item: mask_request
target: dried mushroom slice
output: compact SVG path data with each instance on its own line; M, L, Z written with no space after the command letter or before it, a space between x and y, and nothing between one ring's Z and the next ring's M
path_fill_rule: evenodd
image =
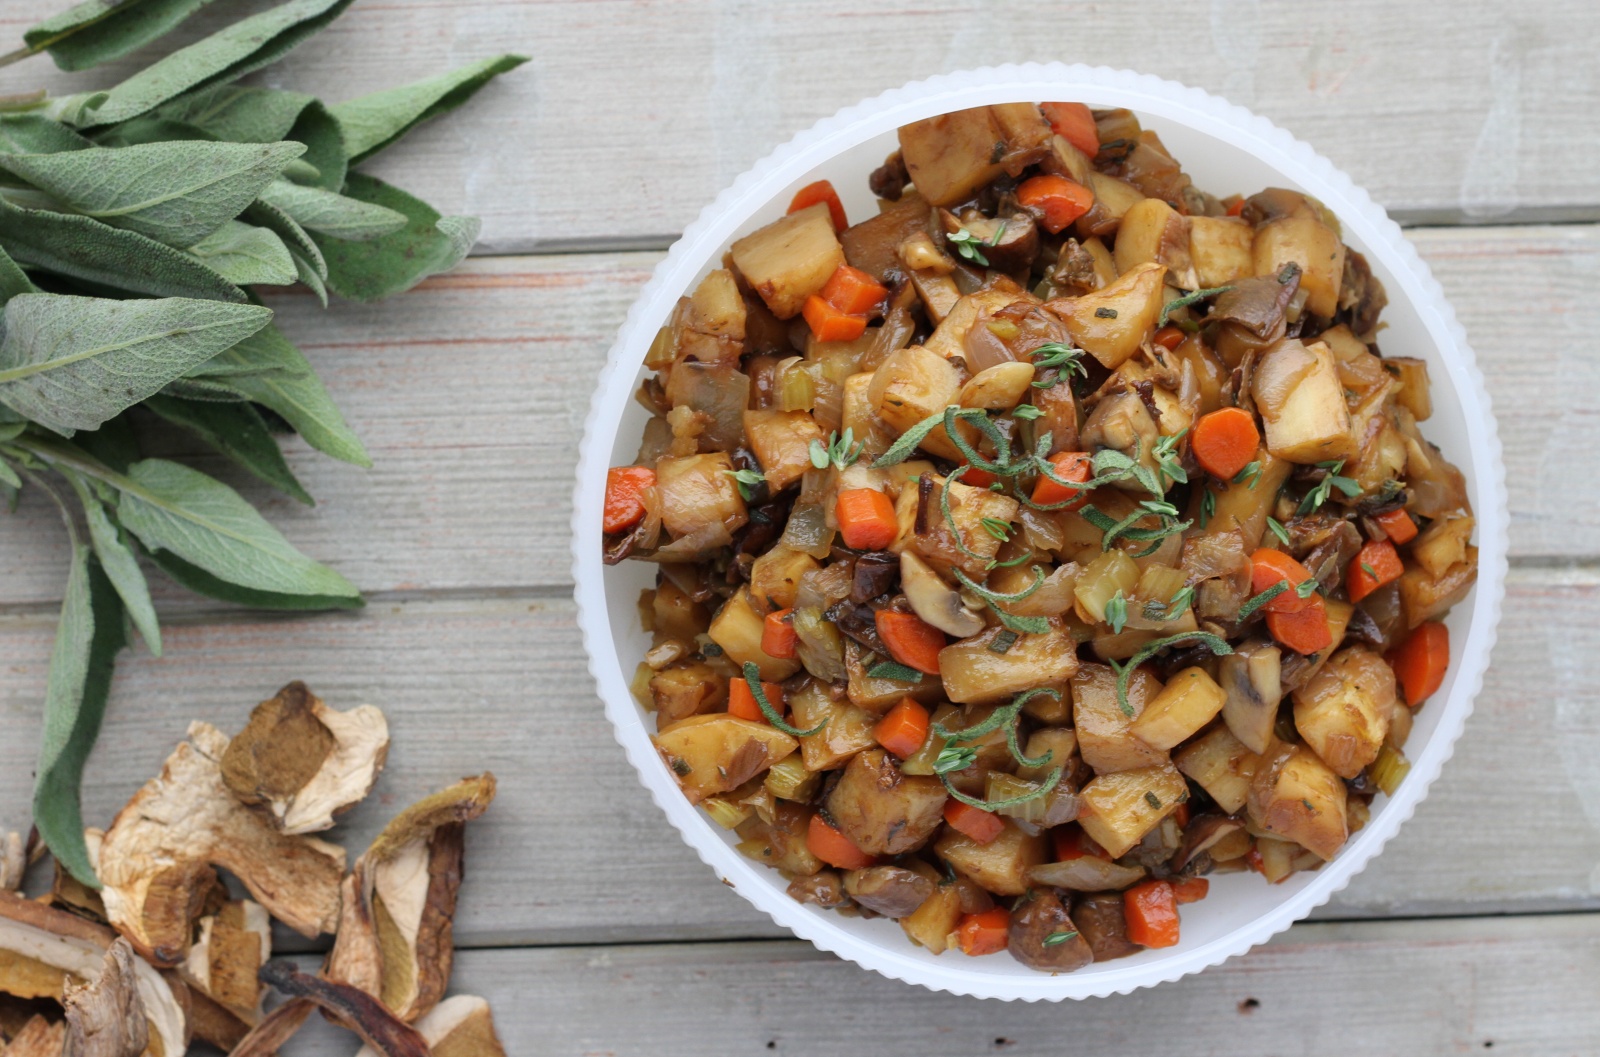
M22 999L49 999L60 1003L72 987L97 981L104 970L106 954L118 937L111 930L75 916L13 894L0 892L0 992ZM138 958L131 959L131 973L149 1028L145 1053L150 1057L176 1057L186 1050L186 1017L172 989L153 967Z
M16 832L0 833L0 891L14 891L21 888L28 864L26 846L22 835Z
M328 978L353 985L378 999L409 1023L428 1013L444 995L452 964L452 924L461 877L464 823L481 815L495 795L495 779L487 772L425 798L395 817L356 864L344 887L344 901L338 934L325 971Z
M414 1025L429 1045L434 1057L505 1057L505 1050L495 1030L489 1003L479 996L457 995L443 1001ZM377 1052L365 1046L355 1057L378 1057Z
M360 1036L370 1049L383 1057L431 1057L428 1045L417 1030L399 1019L377 999L359 988L305 973L289 962L273 961L262 968L262 980L292 999L304 999L322 1009L331 1020L348 1028ZM251 1056L272 1052L258 1047L250 1051ZM231 1057L241 1057L237 1049Z
M244 804L263 807L284 833L291 834L315 833L333 827L336 816L362 800L370 792L386 761L389 739L386 719L378 708L366 704L345 712L334 711L297 681L284 686L274 698L257 705L245 729L233 739L222 759L222 775L227 788Z
M271 929L269 916L262 906L252 901L245 900L226 903L218 912L200 919L197 937L180 969L181 976L191 988L248 1026L260 1023L262 991L258 978L259 970L271 956Z
M51 905L100 924L108 923L103 901L99 893L76 879L58 861L54 861L52 885L50 896ZM99 851L104 832L96 828L87 828L84 833L86 846L91 864L98 863Z
M270 1011L261 1022L228 1048L229 1057L275 1057L279 1050L300 1028L317 1006L306 998L293 998Z
M23 1025L18 1034L11 1039L8 1046L0 1053L5 1057L58 1057L62 1054L65 1041L66 1025L64 1021L51 1021L40 1015L35 1015Z
M101 971L95 979L86 983L66 982L63 995L66 1023L63 1057L137 1057L146 1051L149 1040L149 1026L137 984L135 964L138 960L126 939L118 938L106 952Z
M340 881L344 871L344 849L312 837L286 835L234 798L224 784L220 764L229 740L211 725L196 722L189 727L189 738L170 754L160 775L146 784L119 813L103 839L97 867L108 918L146 960L165 967L183 962L190 945L193 922L203 913L217 883L212 864L234 874L273 917L308 937L333 931L338 922Z

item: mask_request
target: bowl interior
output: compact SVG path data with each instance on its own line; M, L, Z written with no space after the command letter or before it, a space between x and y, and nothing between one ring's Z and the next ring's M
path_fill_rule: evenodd
M591 587L605 611L585 616L595 630L588 643L617 734L663 810L720 876L777 920L824 947L894 976L965 993L1032 999L1107 994L1204 968L1282 929L1343 886L1411 812L1449 752L1479 681L1498 602L1500 520L1497 442L1470 352L1456 337L1436 288L1414 257L1395 247L1397 230L1359 191L1324 178L1265 133L1288 138L1234 107L1221 116L1170 99L1057 78L966 93L955 105L941 105L939 93L923 93L896 107L870 111L815 143L733 187L685 238L625 326L591 421L590 448L610 466L633 461L647 414L630 396L643 376L642 356L675 301L718 263L729 241L782 215L795 190L816 179L831 179L852 218L860 219L877 209L865 178L897 145L893 129L906 121L984 102L1064 98L1101 106L1129 106L1158 134L1199 187L1223 195L1282 185L1314 194L1340 216L1346 243L1364 254L1390 296L1380 343L1385 352L1425 358L1433 385L1434 413L1422 429L1465 474L1474 509L1479 512L1484 572L1474 593L1448 616L1454 658L1443 688L1418 714L1408 747L1414 771L1393 800L1379 797L1368 824L1327 867L1270 887L1252 872L1214 877L1209 899L1184 907L1181 945L1053 977L1037 973L1006 957L934 956L908 941L895 921L848 918L791 901L779 874L746 860L733 849L735 837L686 804L647 739L655 723L626 693L626 682L650 642L637 621L639 591L653 586L654 568L646 563L626 563L600 572L597 559L584 569L583 547L598 553L599 502L582 484L577 517L580 593ZM597 463L588 477L604 476Z

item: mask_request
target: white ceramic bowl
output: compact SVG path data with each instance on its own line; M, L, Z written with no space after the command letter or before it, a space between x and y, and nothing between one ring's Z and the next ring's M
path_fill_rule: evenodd
M634 303L609 356L591 407L580 457L573 524L576 600L590 666L620 744L663 813L717 875L783 926L820 947L894 978L960 994L1031 1001L1104 996L1179 978L1221 962L1282 931L1347 885L1409 818L1450 755L1471 708L1493 645L1503 588L1508 529L1501 452L1487 392L1462 328L1430 272L1384 211L1327 160L1260 116L1201 91L1131 72L1081 66L1031 64L966 71L919 81L841 111L783 145L736 180L686 229ZM1340 217L1346 242L1363 253L1389 293L1382 344L1386 352L1426 358L1436 408L1424 431L1463 470L1477 519L1481 566L1475 590L1449 616L1453 659L1443 687L1420 711L1408 746L1413 770L1393 798L1377 800L1370 823L1324 868L1270 887L1252 872L1216 877L1208 900L1184 907L1181 944L1061 975L1038 974L1007 957L934 956L910 943L894 920L849 918L792 901L779 874L736 853L733 837L687 803L649 741L653 723L627 691L630 677L650 641L639 625L635 600L653 581L654 567L640 562L605 568L601 560L601 515L606 469L633 461L646 415L633 398L648 345L676 302L718 263L730 241L780 216L796 190L819 177L831 179L852 218L868 217L874 208L866 177L896 146L896 128L911 121L983 104L1060 99L1134 110L1156 132L1200 187L1220 195L1277 186L1300 189L1320 199Z

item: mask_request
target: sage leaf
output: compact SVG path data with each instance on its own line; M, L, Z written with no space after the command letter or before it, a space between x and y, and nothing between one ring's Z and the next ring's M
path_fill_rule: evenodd
M243 144L202 141L146 143L122 148L95 148L55 154L0 155L0 166L55 198L72 211L180 248L193 245L242 212L304 149L299 143Z
M197 402L158 395L145 400L144 406L163 419L187 430L254 476L308 506L316 504L295 477L261 415L250 403Z
M246 298L243 291L183 252L134 232L111 227L91 218L17 207L0 197L0 246L18 263L117 290L157 297L194 297L241 303Z
M298 263L301 259L325 282L327 274L327 265L317 244L301 225L277 206L258 200L242 214L243 221L273 231L283 242Z
M353 301L374 301L409 289L431 275L454 268L465 257L476 240L481 224L475 217L443 217L424 202L395 187L360 173L351 173L346 182L346 196L391 208L405 215L408 222L402 230L370 242L355 243L318 239L318 244L328 262L330 290Z
M39 114L0 115L0 150L10 153L32 154L79 150L93 146L93 142L65 125Z
M371 467L371 459L357 436L353 433L303 354L270 324L243 341L219 354L212 363L253 368L275 368L273 372L230 377L227 384L286 420L309 445L334 458L363 467Z
M46 688L43 740L34 791L33 816L41 837L60 864L81 883L98 889L99 885L84 840L80 792L83 769L103 721L115 656L127 642L119 596L86 546L75 546Z
M460 106L497 75L510 71L528 60L526 56L506 54L472 63L462 68L406 85L374 93L333 106L330 110L342 128L351 163L359 163L394 143L421 122Z
M332 238L351 241L368 241L397 232L406 227L409 218L396 210L318 188L302 186L278 179L269 185L261 195L262 201L283 211L306 230Z
M146 459L132 464L126 476L113 483L121 490L117 513L122 523L147 549L165 550L225 582L253 590L277 594L358 600L359 591L338 573L299 552L246 501L225 484L187 466L161 459Z
M93 430L128 407L153 394L190 369L254 334L272 317L269 308L181 298L128 301L40 293L13 297L4 308L5 334L0 343L0 400L39 424L68 436L75 430Z
M39 292L37 288L18 265L0 249L0 307L19 294Z
M180 585L198 594L219 600L257 609L297 611L316 611L360 608L366 603L358 597L323 595L286 594L243 587L219 578L165 550L147 551L153 563Z
M249 398L239 389L225 381L202 378L186 378L174 379L160 391L163 394L186 400L231 403L246 402Z
M4 458L0 458L0 483L13 490L22 488L22 482L15 470ZM0 436L3 436L3 431L0 431Z
M59 99L47 111L48 115L81 129L125 122L185 93L232 81L276 61L333 21L353 0L293 0L240 21L160 59L107 91L84 93Z
M64 470L63 474L75 492L84 511L93 551L108 579L115 589L128 615L152 654L159 657L162 652L160 629L145 577L133 549L123 536L119 527L112 522L100 499L79 474Z
M230 219L225 225L188 249L189 254L233 284L288 285L296 281L298 275L295 263L282 239L272 231Z
M183 96L157 109L150 116L188 123L223 141L269 143L288 140L298 142L307 148L302 160L317 170L312 185L336 192L343 186L347 164L346 146L340 124L316 97L298 92L224 84L203 92Z
M127 54L164 35L211 0L88 0L25 31L24 42L34 51L47 50L60 69L70 71L87 69Z
M217 138L199 127L179 121L160 118L153 115L145 115L98 132L89 142L94 145L110 148L119 148L146 144L181 141L200 141L215 142Z
M126 473L128 467L140 457L140 444L126 413L107 421L97 430L78 433L71 444L61 441L54 442L72 451L79 451L117 473Z

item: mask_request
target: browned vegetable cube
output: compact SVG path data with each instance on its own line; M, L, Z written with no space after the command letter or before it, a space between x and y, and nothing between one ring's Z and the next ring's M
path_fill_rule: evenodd
M1130 732L1154 748L1168 751L1184 741L1207 724L1221 711L1226 694L1203 668L1190 667L1175 674L1130 725Z
M1027 871L1048 860L1048 839L1042 834L1031 836L1007 819L999 836L987 844L981 844L955 829L946 828L934 844L934 851L959 872L974 880L985 889L998 895L1011 896L1021 895L1028 888Z
M1114 261L1119 272L1128 272L1140 264L1157 263L1167 267L1168 281L1185 288L1193 288L1195 284L1194 266L1191 259L1189 219L1181 215L1164 201L1154 198L1144 198L1129 209L1123 218L1115 240Z
M1321 342L1306 346L1296 339L1284 339L1267 350L1256 367L1251 390L1265 426L1266 447L1273 455L1291 462L1304 464L1351 458L1357 454L1347 405L1331 351Z
M956 884L950 883L927 863L914 859L907 862L907 867L927 879L932 886L932 892L916 910L900 919L900 923L909 939L938 955L947 949L949 936L955 931L962 913L960 891Z
M747 518L746 505L732 476L733 465L730 456L723 451L709 454L662 458L657 462L658 493L661 504L663 526L675 537L681 537L720 522L730 533L745 525Z
M802 758L808 770L819 771L834 769L844 764L859 752L876 745L873 730L878 717L847 701L833 701L822 684L813 681L789 696L789 704L793 713L793 726L802 731L811 730L819 724L827 723L820 732L800 738Z
M663 728L692 715L715 711L725 703L727 695L727 680L708 664L696 661L686 661L656 672L649 681L649 688L657 715L658 728Z
M727 601L711 623L708 635L737 667L749 662L756 665L763 680L781 681L798 672L799 662L793 659L775 658L765 653L761 646L764 617L753 608L748 587L741 587L738 592Z
M1430 577L1424 569L1408 566L1399 581L1400 598L1407 626L1413 628L1428 620L1436 619L1466 597L1476 579L1478 559L1478 547L1469 545L1465 549L1466 559L1449 567L1441 577Z
M1088 783L1080 792L1080 811L1078 821L1086 833L1098 843L1114 858L1122 857L1188 798L1187 786L1183 777L1170 762L1163 761L1163 765L1099 775Z
M735 789L796 750L798 745L795 739L766 724L744 720L724 713L690 716L664 729L651 739L674 774L689 801L694 804L707 797Z
M819 292L845 258L834 229L827 204L819 203L783 217L734 242L730 252L733 263L776 317L789 320L800 312L807 297Z
M960 380L953 366L943 357L921 346L909 346L892 352L875 371L868 393L872 406L882 421L897 433L902 433L924 419L955 402L960 389ZM950 456L957 454L945 437L944 446L935 453Z
M1335 653L1321 670L1293 694L1295 726L1307 743L1337 775L1351 780L1376 758L1388 731L1390 715L1396 701L1396 683L1394 673L1383 659L1365 647L1355 646Z
M1053 621L1051 630L1043 634L1021 634L1003 654L992 648L1005 629L994 626L976 636L946 646L939 654L941 674L949 700L960 703L998 701L1025 690L1040 687L1062 688L1078 669L1075 643L1057 621Z
M1261 762L1261 757L1253 752L1236 737L1226 725L1218 725L1182 748L1173 759L1179 771L1194 781L1228 813L1236 813L1246 805L1252 780Z
M1104 288L1076 298L1053 301L1048 305L1065 323L1075 343L1092 354L1107 368L1115 369L1134 354L1157 320L1163 304L1165 267L1154 262L1138 265Z
M934 205L952 205L965 200L1002 173L998 158L1005 148L1005 134L986 106L927 118L899 128L899 141L904 162L918 193Z
M762 409L744 411L744 424L747 437L764 471L768 484L773 491L779 491L798 480L811 467L810 446L812 441L824 442L825 438L811 415L804 411L785 411Z
M764 612L793 607L801 577L807 572L821 569L818 560L805 552L793 550L780 543L757 558L751 569L750 590L753 601Z
M1247 806L1251 820L1257 827L1300 844L1326 860L1333 858L1348 838L1346 811L1347 792L1343 781L1309 747L1284 745L1261 764L1253 780Z
M1161 688L1160 683L1142 667L1130 676L1128 700L1133 716L1125 715L1116 699L1116 673L1106 665L1083 664L1073 676L1071 686L1074 720L1079 752L1085 763L1101 774L1152 767L1167 762L1167 754L1150 746L1133 735L1129 729L1134 720Z
M1254 233L1250 225L1241 218L1194 216L1190 220L1189 249L1197 283L1200 287L1209 288L1225 285L1254 275L1252 249Z
M1337 233L1311 215L1291 215L1268 221L1256 230L1253 245L1254 274L1258 276L1277 276L1286 264L1295 263L1300 267L1300 289L1308 294L1306 305L1310 312L1325 319L1331 319L1337 310L1344 270L1345 248Z
M827 811L841 832L862 850L872 855L899 855L913 850L925 843L941 825L947 793L938 778L904 775L883 749L869 749L852 757L827 799Z

